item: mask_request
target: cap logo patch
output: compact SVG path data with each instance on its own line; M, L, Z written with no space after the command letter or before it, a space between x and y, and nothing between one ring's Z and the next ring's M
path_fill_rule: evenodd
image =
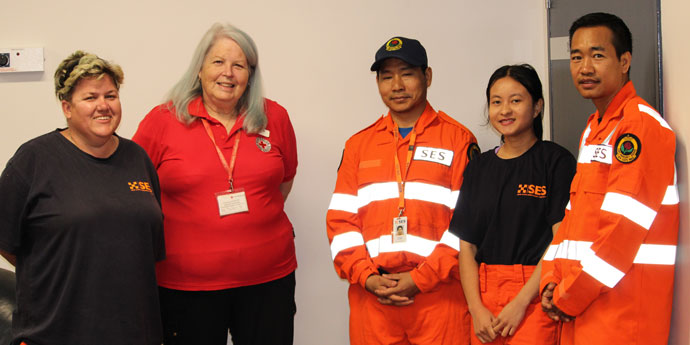
M398 50L402 48L402 40L398 38L391 38L386 44L386 50L389 51L394 51Z
M636 160L640 156L641 152L641 143L639 139L634 135L630 133L625 133L618 138L615 145L615 156L618 161L622 163L630 163Z

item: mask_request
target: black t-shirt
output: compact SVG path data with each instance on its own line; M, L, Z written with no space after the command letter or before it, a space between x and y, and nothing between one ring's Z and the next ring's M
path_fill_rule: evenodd
M527 265L536 265L552 239L552 226L562 220L569 197L569 187L576 170L576 162L573 156L563 147L548 141L537 141L530 149L521 156L511 159L500 159L493 150L485 152L478 158L470 161L464 172L464 180L450 226L450 231L461 239L477 246L476 261L480 263L506 265L522 264Z
M24 143L10 160L0 179L0 248L16 255L17 307L12 317L15 342L25 339L31 344L161 344L162 334L154 263L165 256L159 184L155 170L144 150L131 141L120 138L118 148L109 158L101 159L85 154L61 135L58 130Z

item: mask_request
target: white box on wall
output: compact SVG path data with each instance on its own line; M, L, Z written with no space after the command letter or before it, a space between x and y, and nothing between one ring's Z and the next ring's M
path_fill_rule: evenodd
M44 71L44 60L43 47L37 48L0 48L0 73L29 72L37 72Z

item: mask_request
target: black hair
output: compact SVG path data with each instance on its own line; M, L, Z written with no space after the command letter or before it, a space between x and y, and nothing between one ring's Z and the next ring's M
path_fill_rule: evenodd
M543 100L543 93L541 81L535 69L530 64L522 64L520 65L506 65L499 68L491 75L486 90L487 105L490 104L490 88L500 79L506 77L510 77L522 85L527 90L531 97L533 107L539 100ZM539 114L533 121L533 130L535 135L538 140L542 140L543 134L543 126L542 122L543 114L543 110L540 110ZM501 136L501 142L505 141L504 140L503 136Z
M572 42L573 35L578 29L583 28L602 26L606 27L612 31L612 44L616 51L617 58L620 59L621 55L626 52L630 52L632 55L632 35L629 29L622 19L615 15L601 12L587 14L574 21L569 30L569 41Z
M428 65L416 66L411 65L409 66L415 67L419 67L424 75L424 73L425 73L428 68ZM379 65L379 69L376 70L376 78L378 79L380 71L380 67ZM406 61L405 63L407 63Z

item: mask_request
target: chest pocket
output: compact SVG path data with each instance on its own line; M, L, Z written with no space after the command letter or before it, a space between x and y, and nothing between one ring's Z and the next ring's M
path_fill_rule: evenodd
M611 165L606 163L592 162L584 166L582 175L578 173L579 177L577 180L578 188L586 193L600 194L602 195L606 193L608 182L608 178ZM573 187L576 184L574 180Z
M636 195L640 192L642 176L639 170L635 168L622 170L618 169L612 169L613 165L594 162L586 165L582 174L577 174L571 185L571 194L579 189L587 193L604 194L609 190L617 192L622 192L629 195Z
M388 159L388 157L376 156L373 155L368 157L366 156L362 157L358 164L357 175L358 184L360 188L372 183L391 182L395 182L395 178L393 164L393 159Z

